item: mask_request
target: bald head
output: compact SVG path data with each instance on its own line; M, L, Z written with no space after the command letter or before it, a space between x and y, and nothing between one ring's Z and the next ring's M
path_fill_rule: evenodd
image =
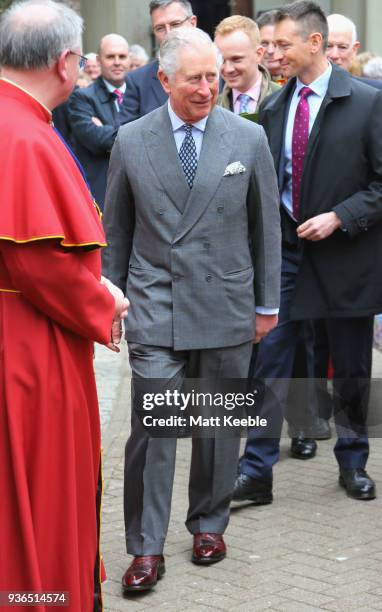
M329 28L329 35L327 51L327 57L335 64L348 71L352 62L356 55L360 46L357 36L357 32L356 27L353 21L341 14L330 14L327 19Z
M51 0L29 0L14 3L2 14L0 22L0 65L7 67L23 70L37 70L50 67L58 58L65 49L71 49L80 48L83 20L74 11L65 5Z
M102 37L100 41L98 53L99 55L103 53L108 51L111 47L119 45L124 46L128 48L128 43L126 39L122 36L114 33L110 33Z
M117 34L108 34L101 39L100 43L98 56L101 68L102 77L115 87L119 87L124 83L125 77L129 67L129 48L127 40L123 37Z

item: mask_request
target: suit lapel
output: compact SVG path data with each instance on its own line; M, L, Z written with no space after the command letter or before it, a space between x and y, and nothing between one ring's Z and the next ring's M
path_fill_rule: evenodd
M224 174L225 169L229 161L235 138L234 133L227 125L224 118L224 112L219 107L215 107L208 119L205 132L203 138L203 142L194 183L185 207L184 213L181 219L176 232L175 241L179 240L185 235L204 213L215 193Z
M310 134L305 160L305 165L308 164L315 148L319 137L322 124L326 109L332 102L338 98L342 98L350 95L351 91L350 76L345 73L334 66L332 67L332 74L329 83L328 90L324 98Z
M304 162L303 176L301 188L301 201L304 201L304 189L305 185L309 184L309 175L313 160L314 154L317 148L319 141L321 129L327 107L337 99L349 96L351 92L350 76L333 66L333 71L329 83L328 90L324 98L310 134Z
M114 125L118 123L118 112L115 106L113 96L106 87L103 81L102 77L98 77L95 83L98 98L102 105L104 112L105 117L107 117L107 122Z
M183 171L177 150L166 103L156 115L149 129L145 130L143 134L147 154L158 179L169 197L173 202L179 212L183 213L186 202L190 194L190 190Z

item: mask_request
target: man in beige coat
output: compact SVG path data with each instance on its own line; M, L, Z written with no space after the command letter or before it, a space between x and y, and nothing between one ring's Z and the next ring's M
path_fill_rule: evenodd
M218 101L222 107L231 110L237 114L248 113L249 115L256 114L260 105L265 98L279 89L279 85L272 82L269 72L261 63L264 55L264 50L260 43L260 35L258 27L252 19L238 15L234 15L225 19L217 26L215 34L215 42L223 57L223 63L221 71L221 75L225 81L225 86Z

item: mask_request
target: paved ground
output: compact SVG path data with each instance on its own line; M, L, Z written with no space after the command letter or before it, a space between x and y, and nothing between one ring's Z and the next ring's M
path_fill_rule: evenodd
M104 465L103 537L102 548L109 578L104 587L105 612L150 611L154 608L177 612L212 610L306 612L318 610L341 611L382 610L382 440L374 439L371 444L372 451L368 469L379 485L380 498L371 502L360 502L348 499L337 484L337 471L332 452L332 441L320 442L317 457L307 462L290 459L287 454L288 442L284 439L282 458L275 471L275 501L271 506L256 507L249 505L233 511L226 537L228 556L223 562L208 568L190 564L191 538L184 525L187 502L187 486L190 450L190 440L179 440L172 514L165 551L167 574L152 593L123 599L121 595L120 580L130 560L125 553L122 505L124 444L129 430L129 376L125 353L117 357L97 346L96 369L100 395L103 427ZM375 353L374 375L382 377L382 355Z

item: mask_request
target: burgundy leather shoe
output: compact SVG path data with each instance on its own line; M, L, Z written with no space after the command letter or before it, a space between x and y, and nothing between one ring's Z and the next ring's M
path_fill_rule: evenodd
M204 533L194 534L193 552L192 561L196 564L210 564L218 562L225 558L226 554L226 546L222 534Z
M157 555L153 556L136 556L126 571L122 579L122 588L124 593L127 593L135 591L143 591L151 589L157 584L157 580L161 578L165 572L165 565L163 555Z

